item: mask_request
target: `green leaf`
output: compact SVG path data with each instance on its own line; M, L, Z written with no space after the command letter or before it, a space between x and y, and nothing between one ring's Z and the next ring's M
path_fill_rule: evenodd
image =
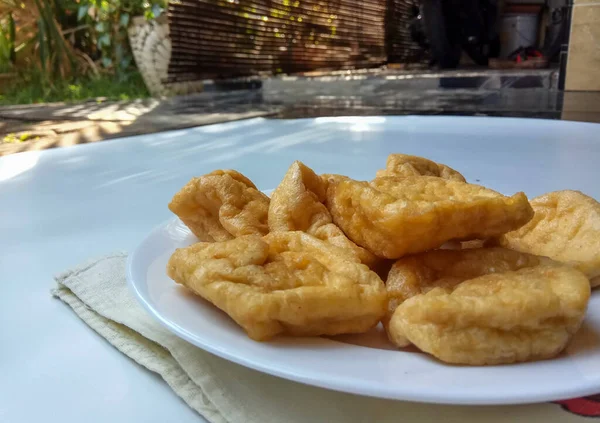
M46 34L45 21L41 16L38 20L38 36L39 48L40 60L43 73L46 71L47 52L46 45Z
M89 8L89 4L83 4L85 5L81 5L78 10L77 20L80 21L87 15Z
M115 50L115 59L120 62L124 54L124 49L122 43L118 43L115 47L114 52Z
M130 18L130 15L127 13L122 13L120 17L120 25L125 28L128 26Z
M123 69L127 69L130 65L132 60L131 56L125 56L120 62L120 68Z
M16 60L16 56L15 45L16 35L15 22L11 13L8 14L9 34L9 57L12 64L14 64Z
M101 48L104 46L109 46L111 43L111 39L109 34L108 33L104 33L103 35L98 38L97 43L98 47Z
M40 14L40 19L44 21L44 26L46 31L45 38L48 44L48 48L47 55L50 59L53 68L53 72L52 76L58 76L62 61L65 56L70 62L71 68L76 68L75 59L72 53L67 46L63 36L54 17L52 6L50 0L35 0L36 6Z
M152 7L152 13L154 18L155 18L159 17L162 13L163 12L163 8L158 4L154 4Z
M67 88L68 92L70 93L72 97L77 98L81 97L82 86L78 84L69 84Z
M103 66L108 68L109 67L112 65L112 59L109 57L104 57L103 56L102 61Z
M104 22L98 22L95 26L95 30L100 33L105 32L105 26Z

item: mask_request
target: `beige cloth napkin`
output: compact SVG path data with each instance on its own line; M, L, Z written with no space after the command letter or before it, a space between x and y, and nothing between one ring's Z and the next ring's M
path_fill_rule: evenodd
M465 423L472 422L505 422L522 421L530 423L575 422L582 423L589 420L567 412L556 404L546 404L511 406L447 406L401 402L363 397L308 386L260 373L227 361L203 351L172 334L152 318L138 303L126 285L125 274L126 254L113 254L85 264L57 276L57 286L51 293L72 308L79 317L120 351L151 371L158 373L187 404L212 423L321 422L336 423L369 422L402 422L407 423L438 420L442 415L450 422Z

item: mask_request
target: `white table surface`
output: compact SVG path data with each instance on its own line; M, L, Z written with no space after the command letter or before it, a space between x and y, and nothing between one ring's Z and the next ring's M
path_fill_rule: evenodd
M162 380L124 356L80 321L68 307L50 296L54 275L91 257L119 250L131 250L153 227L171 216L166 205L174 193L192 177L220 168L235 168L250 177L262 190L275 187L293 160L302 160L318 172L343 173L358 179L370 179L392 151L421 155L459 169L467 179L508 194L521 190L532 196L559 189L578 189L600 200L600 124L513 119L438 117L370 117L362 118L324 118L288 121L257 119L116 140L40 152L30 152L0 158L0 372L0 422L198 422L203 420L176 397Z

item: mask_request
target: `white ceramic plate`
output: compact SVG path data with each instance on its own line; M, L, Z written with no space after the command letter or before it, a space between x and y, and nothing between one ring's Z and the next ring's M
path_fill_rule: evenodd
M271 342L260 343L250 340L245 334L228 316L205 301L191 294L168 278L165 273L166 264L174 249L195 243L196 239L178 219L174 218L155 229L130 255L127 268L128 282L143 306L157 319L174 333L193 344L223 358L260 371L299 382L345 392L391 399L458 404L507 404L537 402L571 398L600 392L600 291L593 294L584 325L564 354L552 360L507 366L467 367L445 365L417 351L395 350L388 342L380 329L364 335L344 336L332 338L280 338Z

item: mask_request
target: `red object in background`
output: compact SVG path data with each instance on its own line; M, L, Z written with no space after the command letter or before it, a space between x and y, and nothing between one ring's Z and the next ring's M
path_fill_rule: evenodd
M535 59L543 58L543 54L540 51L533 47L520 47L509 55L509 59L516 61L516 63L521 63L528 60Z
M503 13L506 14L538 14L542 11L543 5L529 4L506 4Z
M600 418L600 394L591 396L567 400L557 401L555 403L560 405L565 410L574 414L586 417L593 417Z

